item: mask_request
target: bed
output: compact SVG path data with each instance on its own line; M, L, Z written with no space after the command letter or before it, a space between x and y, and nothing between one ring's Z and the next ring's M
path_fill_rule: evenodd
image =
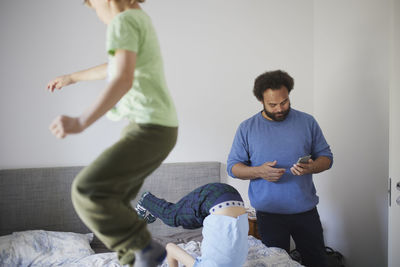
M56 168L39 168L0 170L0 266L96 266L119 267L116 253L109 251L90 231L80 220L73 209L70 197L70 189L72 181L82 167L58 167ZM147 178L138 196L145 191L150 191L159 196L173 202L177 200L197 187L208 183L221 181L221 162L187 162L185 163L164 163ZM148 227L154 238L163 244L174 242L194 256L200 255L201 235L201 229L190 230L168 227L158 220ZM249 252L247 261L245 266L302 266L291 260L285 251L278 248L268 248L252 236L248 236ZM168 267L167 263L163 262L162 267ZM131 204L137 203L137 198Z

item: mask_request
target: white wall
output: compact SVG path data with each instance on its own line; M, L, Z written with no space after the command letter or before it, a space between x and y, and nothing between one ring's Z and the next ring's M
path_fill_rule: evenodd
M320 123L331 146L335 157L334 168L330 171L322 174L315 180L321 199L319 207L328 245L338 248L348 257L348 266L387 266L387 199L388 155L389 79L390 75L389 64L389 28L390 18L389 1L357 0L353 1L314 1L314 114Z
M386 234L385 194L387 171L388 92L385 88L388 55L386 49L388 12L387 1L325 1L255 0L246 2L235 0L223 1L149 0L143 7L152 17L158 32L164 57L168 84L178 110L180 126L178 143L166 162L199 161L219 161L225 163L235 131L239 123L261 109L252 92L254 78L264 71L281 68L289 72L295 79L295 90L290 94L293 107L313 114L319 122L335 155L335 164L333 169L315 177L318 192L321 198L319 209L324 226L327 243L345 254L351 266L385 266ZM53 118L60 114L78 115L94 98L105 82L82 83L53 94L47 93L44 88L47 81L57 75L88 67L105 61L104 44L104 27L97 19L93 11L81 5L80 1L41 1L5 0L0 2L0 35L2 39L0 53L0 121L1 125L0 152L0 168L82 165L88 164L101 151L116 140L124 123L115 123L102 119L82 134L59 140L51 136L47 128ZM226 178L237 187L247 197L247 183Z
M54 166L87 164L118 136L121 127L111 123L104 119L79 136L74 136L61 141L51 136L48 127L52 120L60 114L78 115L92 102L102 86L104 82L85 83L67 88L61 92L52 95L44 89L48 81L58 75L104 62L106 58L104 51L104 32L105 28L97 19L95 13L82 5L80 1L43 1L5 0L0 2L0 32L1 38L0 61L1 67L0 92L0 119L1 125L0 152L0 168Z
M246 5L237 0L230 1L228 6L226 1L196 1L173 0L169 1L149 1L144 6L152 16L159 35L164 56L168 83L177 106L180 123L179 137L177 145L167 161L203 161L214 160L225 163L236 129L241 121L260 111L262 107L252 94L253 83L256 76L267 70L282 68L292 74L296 82L296 88L292 94L293 106L311 113L313 104L312 93L313 46L312 31L312 1L304 1L297 3L290 1L270 1L258 0ZM236 186L249 204L247 193L248 182L228 179L228 182ZM289 20L284 19L282 14L293 19Z
M270 1L258 0L243 6L243 1L231 0L228 5L223 1L149 0L143 7L152 17L158 32L165 62L167 81L177 107L180 124L178 143L166 162L189 161L218 161L225 163L238 123L262 109L252 94L252 88L255 77L265 71L280 68L285 69L295 78L296 88L292 94L293 107L312 113L313 101L312 73L313 67L312 0L295 3L289 0L281 1ZM60 141L51 136L47 128L54 117L60 114L78 115L94 98L104 84L103 82L77 84L55 94L50 94L43 90L48 80L58 75L91 66L105 61L104 42L104 27L97 19L93 11L81 5L80 1L59 1L41 0L39 4L30 4L23 0L1 1L1 34L4 40L0 53L2 71L0 109L0 121L5 125L0 142L0 168L77 165L87 165L105 148L115 141L124 123L115 124L103 118L82 134L70 137ZM247 195L247 182L233 181L242 193Z
M389 177L391 177L391 207L389 208L388 243L388 266L393 267L398 266L400 262L400 256L399 252L400 248L400 231L399 227L400 223L400 205L396 204L396 200L400 197L400 192L396 189L396 185L400 182L400 171L399 158L400 140L399 136L400 130L400 106L398 102L400 98L400 28L400 1L396 0L391 0L392 18L391 29L392 33L391 52L391 64L390 95L390 132L389 165Z
M164 57L169 87L177 106L180 122L179 141L167 161L215 160L225 162L234 133L239 122L261 109L251 92L254 78L263 71L279 68L289 71L296 78L296 89L292 96L295 107L312 112L312 46L312 0L296 4L291 1L255 1L250 5L244 6L242 1L230 1L228 7L224 1L171 1L151 0L143 6L150 14L158 31ZM60 113L78 115L92 100L103 86L103 82L79 84L52 95L44 91L47 81L57 75L104 62L106 58L104 51L104 26L97 20L93 11L81 5L79 1L41 1L35 4L20 0L0 2L2 43L1 58L1 120L5 125L1 140L0 168L59 165L87 164L105 147L114 141L118 136L122 123L116 127L114 123L103 120L88 129L87 133L60 141L51 136L47 128L52 119ZM281 14L286 14L292 20L285 20Z

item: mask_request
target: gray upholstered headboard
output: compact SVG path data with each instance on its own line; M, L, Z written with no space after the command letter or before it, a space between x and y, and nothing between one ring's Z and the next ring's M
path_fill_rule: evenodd
M57 168L44 168L22 169L0 170L0 235L7 235L15 231L34 230L63 231L81 233L86 233L90 232L75 213L70 198L70 189L73 179L83 167L59 167ZM162 198L174 202L200 185L212 182L220 182L220 162L189 162L187 163L167 163L163 164L147 178L138 196L144 191L149 191ZM154 236L162 237L190 230L168 227L158 220L149 226L149 229ZM97 239L91 244L96 251L102 251L103 245ZM136 198L131 204L136 204Z

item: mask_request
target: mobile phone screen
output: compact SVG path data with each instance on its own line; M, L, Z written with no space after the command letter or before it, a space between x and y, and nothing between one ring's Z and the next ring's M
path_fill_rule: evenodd
M298 163L308 163L308 162L311 157L311 155L307 155L307 156L300 157L297 162Z

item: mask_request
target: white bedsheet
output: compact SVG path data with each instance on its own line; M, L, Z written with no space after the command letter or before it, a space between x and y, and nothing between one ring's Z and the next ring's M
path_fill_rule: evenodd
M119 263L115 252L95 254L89 244L93 237L93 234L80 234L60 232L34 231L15 232L12 235L0 237L0 267L7 266L14 266L23 267L27 266L34 267L58 266L71 267L122 267ZM269 248L262 244L261 241L251 236L248 236L249 252L244 267L294 267L303 266L290 259L289 255L283 249L275 248ZM194 257L200 256L200 251L201 243L197 241L189 241L189 242L177 244ZM168 267L166 259L160 267Z
M296 267L303 266L296 262L292 260L285 250L278 248L269 248L264 245L261 241L257 239L252 236L248 236L249 250L246 263L245 263L244 267L283 267ZM200 256L200 249L201 243L199 242L191 241L185 244L179 244L179 246L185 250L194 257ZM169 267L165 260L161 267ZM182 267L181 263L179 266Z
M303 266L291 259L284 249L276 248L269 248L262 244L261 241L251 236L248 237L249 247L249 251L246 263L245 263L244 267L298 267ZM101 254L96 254L85 257L81 259L73 265L68 265L75 267L97 266L108 267L119 267L116 253L103 253ZM179 246L186 250L190 254L194 257L200 256L200 242L190 241L191 242L179 244ZM160 267L168 267L166 259ZM181 267L184 265L178 265Z

